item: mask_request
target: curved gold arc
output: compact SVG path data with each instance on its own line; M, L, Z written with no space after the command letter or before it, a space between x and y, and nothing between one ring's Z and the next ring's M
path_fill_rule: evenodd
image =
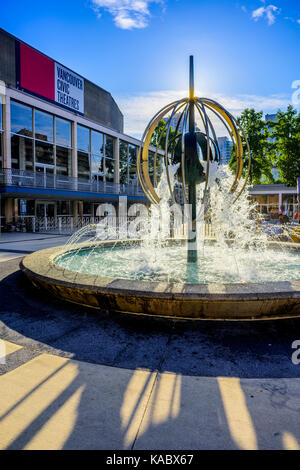
M242 187L238 193L238 194L234 200L233 203L233 205L240 196L244 190L247 184L249 178L251 167L251 152L247 137L242 127L238 122L236 119L235 121L242 133L244 137L246 143L248 154L249 161L248 166L247 173L244 181Z
M200 104L202 109L201 110L203 114L205 121L205 128L207 144L207 161L206 174L206 178L204 192L204 201L207 191L209 178L210 162L210 137L209 132L208 117L205 108L204 104L200 98L197 98L197 104L196 106L199 113L201 115L200 111L198 107L198 104Z
M156 199L154 199L152 195L148 193L148 191L143 180L143 174L141 166L141 158L144 139L145 139L148 129L159 114L160 114L172 105L176 104L178 102L176 101L174 102L169 104L164 107L158 112L154 115L154 116L149 122L144 132L141 140L141 144L139 148L137 162L137 172L139 181L146 196L152 203L156 203Z
M243 165L242 163L243 159L243 148L240 136L237 130L232 116L220 105L212 100L207 99L205 98L201 98L204 104L207 104L218 112L228 124L232 132L237 145L236 146L237 152L236 150L237 158L237 167L235 179L230 190L232 193L235 192L236 188L241 177Z
M149 173L148 162L148 155L150 142L155 129L160 120L178 103L179 105L178 101L170 104L161 110L151 122L150 126L144 131L145 139L142 151L141 150L141 145L138 157L138 169L139 167L138 175L141 185L146 195L150 201L157 204L160 202L160 198L156 193L152 184ZM185 102L189 99L185 98L179 101L181 102Z
M171 121L177 110L177 108L180 109L184 106L187 100L185 99L184 99L178 102L178 103L173 109L167 128L166 138L165 147L165 163L167 179L169 189L173 202L176 203L173 191L171 184L169 170L168 150L169 138L169 134L171 125ZM181 104L183 102L182 106L178 108L179 104Z
M141 165L141 159L143 144L148 129L159 114L160 115L164 110L167 114L168 111L165 111L169 108L177 103L177 101L175 101L165 106L159 111L155 114L153 118L150 120L144 132L141 140L141 144L139 148L137 162L137 172L140 183L145 194L151 202L156 203L156 201L151 194L149 194L146 186L143 180L143 177Z

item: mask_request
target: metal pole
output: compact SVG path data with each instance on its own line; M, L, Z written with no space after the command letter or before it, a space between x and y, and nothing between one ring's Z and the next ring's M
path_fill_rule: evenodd
M188 234L188 245L187 262L197 262L197 244L196 221L197 212L196 207L196 185L194 182L189 184L189 196L188 201L191 206L192 211L191 216L192 220L191 227ZM195 120L194 97L194 63L193 56L190 56L190 66L189 89L189 105L190 109L189 116L189 133L194 136L195 132ZM194 154L197 154L197 149L194 149ZM195 144L196 142L195 138L194 140Z

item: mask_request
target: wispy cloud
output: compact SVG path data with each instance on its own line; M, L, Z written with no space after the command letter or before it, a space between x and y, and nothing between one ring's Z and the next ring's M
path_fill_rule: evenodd
M100 18L102 11L108 11L113 17L116 26L120 28L129 30L134 29L139 29L147 27L151 16L150 9L150 5L153 3L157 3L164 4L164 0L91 0L93 9L94 9Z
M157 111L167 104L186 96L186 91L167 90L163 91L151 92L138 95L116 96L117 101L124 114L125 133L140 138L145 128L149 121ZM267 96L253 95L245 95L227 96L220 94L213 94L208 97L216 100L232 113L236 117L246 108L253 108L258 111L262 111L270 113L275 112L280 108L282 109L287 107L291 100L289 95L280 94ZM216 130L219 135L224 134L224 127L217 125ZM198 92L196 96L204 96L207 94Z
M281 9L274 5L269 4L271 5L265 5L258 8L256 10L252 11L252 18L256 21L260 19L261 18L265 18L267 21L269 25L270 25L274 24L276 19L276 15L280 14Z

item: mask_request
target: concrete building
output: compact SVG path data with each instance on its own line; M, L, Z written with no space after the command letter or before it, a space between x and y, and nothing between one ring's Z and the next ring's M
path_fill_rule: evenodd
M295 214L299 213L299 201L300 179L299 177L298 187L287 187L283 184L268 184L254 185L249 191L250 197L256 201L258 211L264 215L269 215L273 218L277 218L281 214L286 215L290 218L294 218Z
M0 29L0 172L1 222L2 229L8 224L15 224L21 219L27 230L39 228L35 225L35 219L42 219L62 217L94 217L99 203L117 201L120 195L126 195L130 201L147 202L138 182L136 167L137 154L140 141L123 133L123 116L117 104L110 93L4 31Z

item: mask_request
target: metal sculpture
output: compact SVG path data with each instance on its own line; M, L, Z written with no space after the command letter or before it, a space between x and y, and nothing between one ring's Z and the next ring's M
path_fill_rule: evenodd
M149 201L154 204L159 204L160 198L155 190L157 186L157 164L158 152L163 136L165 136L164 155L164 160L168 185L171 198L175 201L169 170L170 166L179 163L179 167L177 171L177 177L182 185L184 202L191 205L191 217L192 221L188 236L188 263L197 261L196 236L196 226L197 212L196 189L198 183L205 182L202 202L205 206L208 192L210 163L214 161L220 162L220 152L215 130L207 113L207 109L222 122L230 136L235 149L236 161L236 174L230 190L231 194L238 192L233 202L235 202L245 188L250 173L251 157L249 145L245 134L238 122L225 108L213 100L206 98L199 98L194 95L194 67L193 56L190 56L190 72L189 97L170 103L159 111L150 121L144 132L138 154L137 167L138 177L142 188ZM153 181L151 181L149 167L149 148L152 137L158 125L165 117L165 123L159 135L154 155L153 168ZM248 157L248 167L241 189L237 191L242 174L244 152L239 130L243 136L246 143ZM174 115L179 116L175 130L175 137L169 138ZM195 112L199 114L203 127L203 131L196 130Z

